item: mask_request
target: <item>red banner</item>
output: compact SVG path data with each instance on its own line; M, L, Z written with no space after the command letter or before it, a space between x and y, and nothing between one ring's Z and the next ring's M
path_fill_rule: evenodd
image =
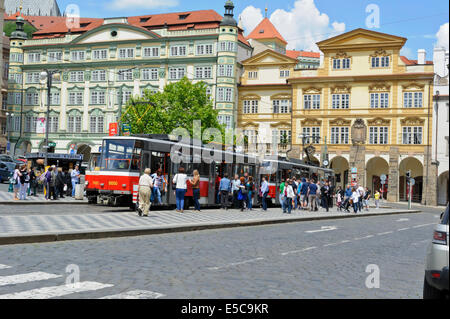
M110 123L109 126L109 136L114 136L118 135L118 123Z

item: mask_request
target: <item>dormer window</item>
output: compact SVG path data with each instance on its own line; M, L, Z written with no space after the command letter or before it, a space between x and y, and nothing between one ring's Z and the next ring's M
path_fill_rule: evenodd
M263 34L264 33L264 29L262 29L258 31L260 32L258 33Z
M184 15L179 15L179 20L184 20L191 14L182 14Z
M145 23L146 22L151 18L149 17L145 18L140 18L140 23Z
M80 23L80 28L85 28L90 25L90 21L89 23Z

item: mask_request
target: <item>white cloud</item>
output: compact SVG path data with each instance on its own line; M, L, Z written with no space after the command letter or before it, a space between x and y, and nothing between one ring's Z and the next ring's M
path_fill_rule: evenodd
M436 35L437 40L436 47L443 47L447 50L449 50L449 23L446 23L442 25Z
M243 28L244 28L246 32L244 33L247 35L262 21L263 17L262 10L253 6L247 6L243 11L240 16L242 22Z
M115 10L132 9L150 9L163 8L174 7L179 4L178 0L114 0L109 4L107 4L108 8Z
M288 43L288 49L309 50L318 51L316 43L325 39L335 36L344 32L346 27L345 23L335 21L331 23L328 15L319 11L315 4L314 0L296 0L293 8L288 11L282 9L278 9L270 15L270 20L278 30ZM263 18L262 10L249 5L241 14L243 25L246 30L247 35Z

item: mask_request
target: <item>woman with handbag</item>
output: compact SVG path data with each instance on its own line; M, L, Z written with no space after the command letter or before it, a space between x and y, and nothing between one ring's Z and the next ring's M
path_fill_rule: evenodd
M242 177L240 179L240 184L237 185L239 189L238 192L237 200L238 200L239 207L242 213L244 210L244 202L246 202L248 193L245 184L245 179L246 178Z
M173 181L173 188L175 188L176 204L176 211L182 213L184 212L184 204L185 196L187 189L187 176L185 173L185 169L182 167L180 167L178 172L179 173L174 176Z

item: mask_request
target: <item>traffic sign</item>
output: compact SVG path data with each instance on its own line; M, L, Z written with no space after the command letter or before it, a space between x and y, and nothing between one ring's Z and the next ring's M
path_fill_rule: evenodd
M52 142L51 142L47 144L49 145L47 146L52 147L56 147L56 143Z
M380 180L382 181L386 181L387 177L384 173L383 175L380 176Z
M381 180L380 184L381 182L381 185L385 185L386 183L386 181L385 180Z
M109 136L116 136L118 133L118 123L110 123L109 126Z
M415 179L414 178L410 178L410 181L409 182L411 186L414 186L415 184Z

